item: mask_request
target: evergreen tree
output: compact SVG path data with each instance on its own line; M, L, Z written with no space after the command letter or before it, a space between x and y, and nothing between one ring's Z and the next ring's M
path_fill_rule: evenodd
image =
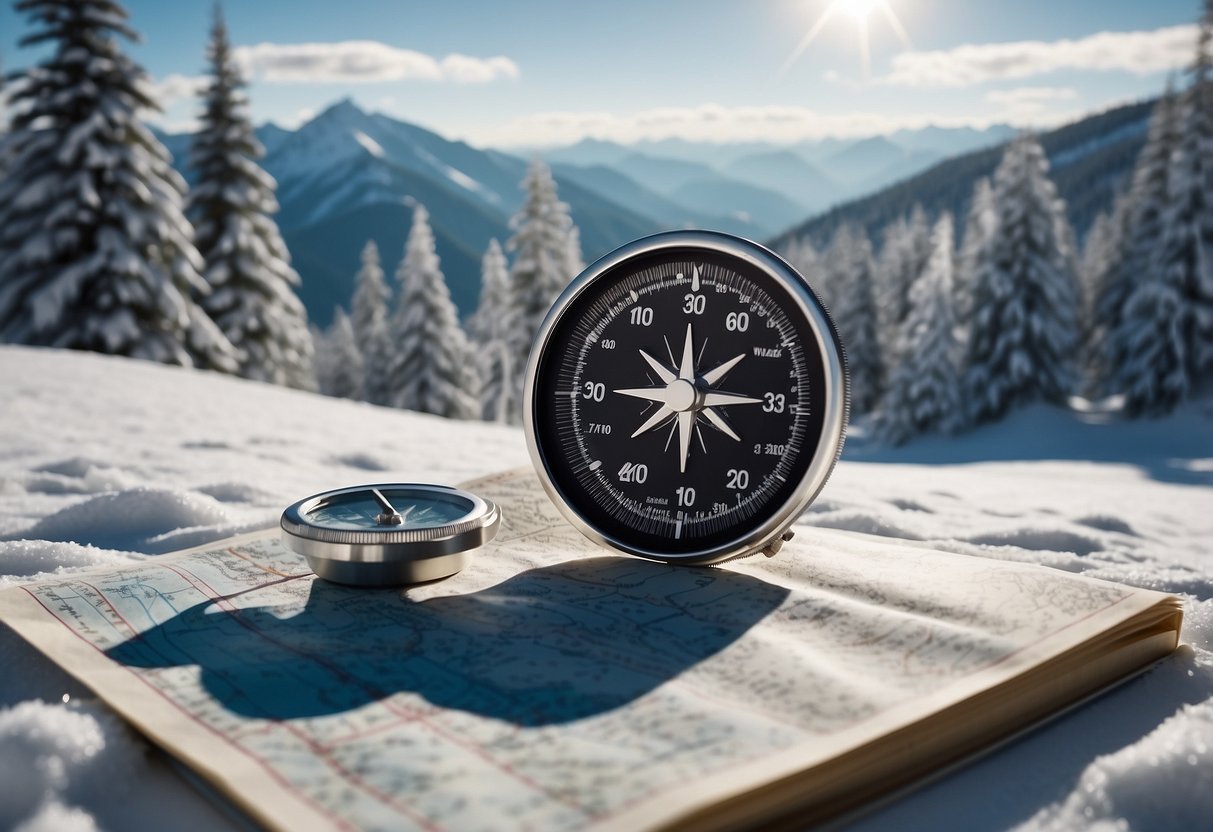
M828 308L832 308L834 304L833 298L829 293L830 285L823 272L823 266L819 255L812 243L806 236L802 238L792 238L786 245L782 255L810 284L820 301Z
M922 272L932 252L931 231L922 205L915 204L907 220L895 222L886 227L879 265L875 274L874 288L878 328L885 353L894 361L898 332L909 311L909 290Z
M238 353L192 297L208 290L199 272L203 263L192 241L192 230L181 209L185 183L171 167L167 150L136 117L141 109L158 109L149 95L146 73L120 49L117 38L137 39L123 8L112 0L19 0L16 9L27 14L39 28L22 39L22 46L52 45L48 58L24 72L12 95L14 105L8 147L10 172L0 183L0 341L100 351L189 366L235 370Z
M352 399L361 399L364 373L363 357L358 348L354 327L344 310L338 307L335 311L333 320L327 331L315 334L315 376L320 392L329 396Z
M877 419L877 430L887 441L900 445L916 434L933 430L952 432L960 427L962 410L960 377L957 365L957 350L954 277L953 225L951 216L945 213L935 225L932 235L932 252L926 267L911 288L908 316L900 328L897 352L900 358L890 377Z
M482 261L482 285L477 311L468 319L468 331L477 356L480 374L482 414L486 421L506 422L511 412L518 410L517 403L513 402L515 374L524 368L513 367L509 341L515 325L506 259L497 240L492 239Z
M1171 159L1178 142L1178 127L1175 98L1169 85L1166 94L1161 98L1152 115L1145 144L1137 159L1126 197L1117 200L1104 232L1116 246L1101 254L1093 251L1092 269L1103 267L1100 273L1091 276L1096 280L1092 309L1093 338L1098 344L1097 375L1103 379L1099 386L1104 393L1117 393L1120 382L1116 378L1127 357L1125 353L1136 336L1120 326L1130 297L1136 289L1157 267L1163 236L1163 216L1168 204Z
M187 213L194 223L198 248L205 262L204 276L211 289L201 300L202 306L243 354L238 373L248 378L307 389L313 388L311 344L304 307L295 291L301 281L289 262L289 256L272 215L278 207L274 192L276 182L255 163L265 152L254 134L248 114L244 80L234 60L221 12L217 6L207 54L212 74L205 96L201 127L192 141L191 162L198 178L190 194Z
M426 208L418 204L414 211L414 220L406 244L405 254L397 273L400 289L389 329L393 347L388 368L389 402L392 406L454 418L478 419L480 409L475 394L478 384L472 353L462 329L441 269Z
M861 228L844 225L836 232L827 252L827 267L837 300L832 313L845 349L850 380L851 412L856 415L868 412L876 406L882 390L884 369L878 335L873 293L873 274L875 270L870 242Z
M1049 163L1034 136L1024 133L1009 145L996 172L993 186L997 223L973 279L971 323L967 342L966 383L973 421L1001 418L1010 407L1039 398L1061 402L1075 387L1074 353L1077 346L1078 300L1071 245L1063 204L1047 174Z
M352 300L351 324L362 360L364 377L361 398L375 404L386 404L388 399L387 372L389 351L388 332L388 313L390 294L380 262L380 256L375 240L368 240L361 253L361 265L355 280L355 290Z
M988 243L996 228L997 219L992 186L988 177L981 177L974 186L966 215L962 241L953 282L956 295L955 311L962 338L967 337L966 324L970 317L971 299L974 277L983 266L982 259L988 248Z
M515 254L510 274L516 323L510 345L514 390L510 407L509 422L520 422L524 371L532 344L540 325L556 298L580 269L579 245L572 240L575 230L567 205L559 200L555 183L547 166L537 158L530 164L524 183L525 197L522 207L511 219L510 226L514 233L506 247Z
M1191 387L1184 326L1185 322L1183 288L1180 282L1183 273L1177 269L1154 268L1143 274L1128 299L1119 320L1108 339L1114 348L1112 356L1116 363L1111 387L1124 396L1124 410L1129 416L1158 415L1168 413L1187 397Z
M1181 98L1179 109L1179 138L1171 160L1168 203L1162 219L1163 237L1155 267L1167 272L1162 282L1178 288L1181 300L1178 311L1187 374L1195 385L1213 378L1213 76L1213 0L1207 0L1200 24L1196 58L1190 71L1190 85Z

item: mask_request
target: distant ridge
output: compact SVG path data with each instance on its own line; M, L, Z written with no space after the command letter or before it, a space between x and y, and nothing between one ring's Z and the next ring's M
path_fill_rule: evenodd
M1147 121L1157 99L1116 107L1039 135L1051 163L1050 174L1067 206L1068 217L1081 239L1098 212L1109 206L1117 190L1131 169L1144 142ZM775 247L784 246L790 239L806 237L819 247L826 244L841 224L852 223L862 226L878 245L880 232L890 221L908 214L917 202L933 217L947 210L962 218L975 184L980 177L992 175L1002 156L1002 144L943 160L921 173L887 187L874 194L838 206L793 227L768 241Z

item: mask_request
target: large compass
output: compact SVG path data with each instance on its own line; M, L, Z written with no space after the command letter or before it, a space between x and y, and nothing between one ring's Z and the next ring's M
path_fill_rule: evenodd
M656 235L629 244L591 265L561 295L543 323L528 362L524 411L529 449L546 490L569 520L590 538L623 552L665 561L712 563L758 550L776 551L787 530L824 484L841 449L847 414L846 376L841 346L829 317L804 279L772 251L724 233L682 231Z

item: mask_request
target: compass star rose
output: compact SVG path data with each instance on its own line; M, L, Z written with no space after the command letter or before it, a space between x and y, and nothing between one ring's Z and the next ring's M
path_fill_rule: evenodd
M740 438L715 409L726 406L761 403L760 399L719 391L712 387L745 357L744 352L699 375L695 372L692 325L688 324L680 365L675 372L644 351L639 349L640 355L659 378L661 385L651 388L633 388L617 389L612 392L660 403L658 409L630 435L634 438L660 425L673 417L676 421L680 453L680 471L685 473L692 435L699 415L737 442Z

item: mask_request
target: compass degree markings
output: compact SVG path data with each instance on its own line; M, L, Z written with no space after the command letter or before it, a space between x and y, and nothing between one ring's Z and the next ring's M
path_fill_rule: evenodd
M693 434L700 413L712 425L735 441L741 441L740 437L714 408L727 406L760 403L761 399L710 389L746 357L744 352L697 377L695 370L693 325L688 324L680 362L676 373L643 350L638 350L641 357L657 376L661 384L655 387L615 389L614 393L654 402L660 405L630 436L635 438L674 417L671 434L678 432L680 472L685 473Z

